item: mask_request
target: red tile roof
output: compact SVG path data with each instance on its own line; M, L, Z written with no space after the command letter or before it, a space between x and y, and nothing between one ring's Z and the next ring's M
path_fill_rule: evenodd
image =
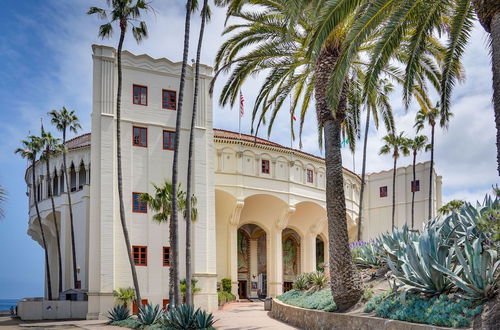
M90 146L91 142L91 133L87 133L82 135L81 135L67 141L66 142L65 144L68 150L70 150L88 146Z

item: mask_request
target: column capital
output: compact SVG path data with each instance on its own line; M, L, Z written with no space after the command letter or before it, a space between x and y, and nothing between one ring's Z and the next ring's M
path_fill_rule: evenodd
M290 218L293 213L294 213L296 209L294 206L290 206L290 205L284 208L284 209L278 218L276 222L276 227L280 230L282 230L286 228L288 224Z
M326 225L327 221L326 215L321 217L320 217L310 226L310 230L311 234L316 235L320 234L323 230L325 225Z

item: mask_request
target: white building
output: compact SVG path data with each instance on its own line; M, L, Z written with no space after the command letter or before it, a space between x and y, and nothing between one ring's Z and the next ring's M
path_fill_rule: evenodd
M270 141L228 131L212 129L212 100L208 91L213 69L203 64L200 69L200 95L195 135L196 139L194 192L198 200L198 219L193 227L193 272L201 291L195 295L195 304L209 310L217 309L217 286L222 278L231 278L234 292L239 297L275 296L288 289L297 274L314 270L328 258L328 248L325 206L325 171L323 159ZM154 224L151 210L137 200L137 193L152 192L152 183L160 183L171 178L172 146L176 115L176 100L181 64L123 51L123 76L121 124L124 203L142 298L149 303L166 304L169 294L169 256L168 224ZM117 84L116 51L110 47L93 45L93 102L91 135L85 134L68 141L68 162L75 223L78 280L88 296L87 318L103 318L114 304L113 289L133 286L119 216L116 165L115 101ZM364 207L363 240L390 229L392 185L391 171L368 174ZM53 295L58 297L57 268L57 252L51 207L47 192L44 163L35 166L36 183L31 182L31 167L25 174L30 193L29 235L41 244L34 206L34 190L40 191L39 202L44 231L47 237L51 270ZM63 290L72 288L72 273L68 205L61 174L62 158L52 159L53 184L56 206L56 218L60 227L63 268ZM192 105L193 69L188 67L181 134L179 178L185 186L188 140ZM356 239L360 181L359 175L344 169L344 180L347 210L346 219L351 241ZM410 219L411 199L411 167L397 169L397 226ZM427 213L428 163L422 163L417 168L420 191L416 193L416 226L421 227ZM184 253L185 222L180 220L180 275L185 276ZM435 175L434 211L441 205L441 179Z

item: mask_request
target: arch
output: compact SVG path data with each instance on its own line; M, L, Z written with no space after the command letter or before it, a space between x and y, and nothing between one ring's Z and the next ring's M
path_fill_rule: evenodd
M293 283L297 275L301 274L301 236L293 229L288 227L283 230L282 235L282 244L283 266L283 293L292 289Z
M316 269L319 270L324 271L326 260L325 261L326 253L325 254L326 247L325 241L323 238L321 234L317 234L319 235L316 235Z
M79 190L83 189L83 185L87 184L86 179L87 181L86 173L86 169L83 160L80 163L78 175L79 177L78 183L79 183L78 191Z
M75 168L76 168L73 162L71 162L69 173L69 175L70 191L72 192L77 190L76 183L76 172Z
M348 231L349 242L352 242L356 240L357 236L357 222L355 222L349 214L346 214L347 229Z

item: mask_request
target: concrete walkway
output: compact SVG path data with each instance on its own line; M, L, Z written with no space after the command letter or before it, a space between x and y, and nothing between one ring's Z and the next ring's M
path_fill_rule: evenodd
M214 312L214 319L217 320L215 324L216 329L222 330L243 329L247 330L260 329L298 329L269 317L267 311L264 311L264 302L235 302L224 305L224 309Z
M78 320L56 321L23 321L19 319L13 319L9 317L0 317L0 330L9 329L28 329L32 330L47 329L87 329L91 330L98 329L111 329L109 330L128 329L119 327L106 325L106 320Z

